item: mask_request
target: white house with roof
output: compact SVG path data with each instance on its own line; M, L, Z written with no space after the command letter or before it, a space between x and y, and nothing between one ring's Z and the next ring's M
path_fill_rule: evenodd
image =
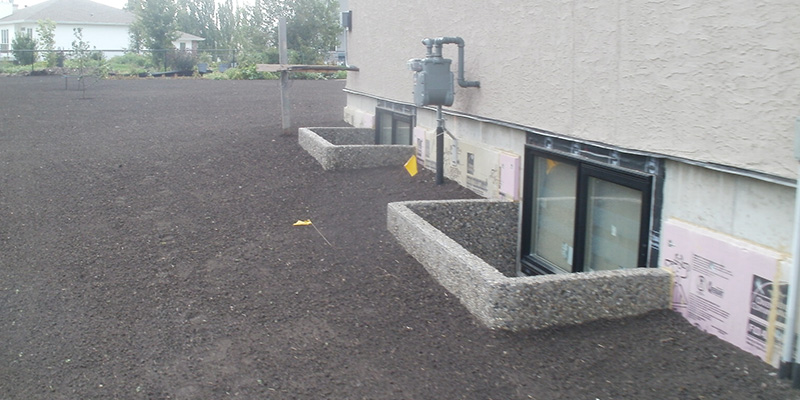
M39 21L48 19L56 23L55 33L55 49L72 49L72 43L75 39L74 28L82 28L83 40L89 43L91 47L100 50L122 50L128 47L129 41L129 27L134 20L134 15L128 11L115 8L87 0L50 0L24 8L18 8L9 0L0 0L0 13L11 11L8 15L0 15L0 50L9 50L16 35L30 35L37 38L36 29Z
M794 228L798 163L793 152L800 104L800 1L752 2L742 0L651 2L552 0L531 2L512 0L485 2L438 1L348 0L347 63L360 68L347 74L345 120L356 126L375 128L377 140L414 145L426 168L437 169L437 146L443 143L443 175L486 197L520 201L518 264L520 275L583 273L613 269L663 267L676 274L672 304L694 324L775 364L780 350L786 310L786 292L793 258ZM446 134L440 133L436 108L441 107Z
M200 42L205 40L204 38L194 35L179 31L177 33L178 37L173 43L175 49L188 52L197 52L199 43Z
M129 47L129 28L136 18L131 12L97 3L90 0L51 0L24 8L19 8L10 0L0 0L0 52L9 51L16 35L30 35L37 39L36 29L39 21L48 19L55 22L55 49L72 49L72 43L75 39L74 29L82 28L83 39L93 48L99 50L122 51ZM175 49L187 51L197 51L199 42L204 41L204 38L182 32L177 32L178 38L173 42Z

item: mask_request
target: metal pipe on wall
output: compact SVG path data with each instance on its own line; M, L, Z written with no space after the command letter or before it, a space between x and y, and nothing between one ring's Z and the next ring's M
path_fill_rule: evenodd
M437 105L436 152L436 185L444 184L444 135L445 131L442 105L452 105L454 92L453 83L453 75L450 69L451 60L442 58L442 48L444 44L457 44L459 48L458 55L459 59L458 82L460 87L480 87L479 81L467 81L464 77L464 40L459 37L441 37L437 38L424 38L421 43L427 47L426 59L412 59L408 61L409 68L415 72L415 102L416 106Z
M480 87L480 81L467 81L464 76L465 72L464 65L464 53L465 41L460 37L440 37L435 39L427 38L423 39L422 42L427 48L427 57L442 57L442 46L445 44L456 44L458 47L458 74L457 79L459 86L466 88L469 87Z
M800 181L798 181L796 190L794 224L792 252L792 268L790 276L787 304L786 319L782 352L778 375L782 378L787 379L791 377L794 388L800 388L800 366L797 365L797 361L800 356L800 344L796 338L796 331L798 304L797 305L800 286ZM795 121L795 157L800 163L800 116ZM777 281L773 285L773 291L778 290ZM797 174L800 176L800 166Z
M443 159L444 149L444 119L442 111L442 105L437 105L437 118L436 141L436 184L440 185L444 183Z

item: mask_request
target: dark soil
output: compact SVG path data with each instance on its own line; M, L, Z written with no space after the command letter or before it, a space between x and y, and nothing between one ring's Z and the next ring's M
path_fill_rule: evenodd
M760 360L697 330L671 311L659 312L636 318L519 334L484 329L401 248L386 230L386 203L401 200L475 197L451 182L437 187L428 171L411 178L401 166L348 172L326 172L298 146L296 136L281 136L278 83L179 79L107 80L89 84L85 93L66 89L59 77L0 77L0 385L0 397L7 399L88 399L135 398L210 399L239 398L360 399L791 399L800 395L774 376L774 370ZM340 126L344 98L342 81L296 81L292 87L294 121L303 126ZM311 219L314 226L292 226L299 219Z
M516 277L517 226L519 217L519 203L505 202L479 202L452 202L426 203L414 205L408 208L451 239L508 277Z

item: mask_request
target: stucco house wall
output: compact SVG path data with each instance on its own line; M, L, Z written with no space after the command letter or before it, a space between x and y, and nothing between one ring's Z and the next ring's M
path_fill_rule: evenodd
M644 6L622 1L477 2L465 7L463 2L447 0L432 4L419 0L401 2L355 0L348 3L353 12L353 29L348 38L348 62L362 69L348 77L348 89L404 102L412 102L412 75L404 60L423 56L426 48L419 42L424 37L459 36L466 41L466 79L481 80L481 89L458 89L453 110L533 127L578 138L685 158L739 167L793 179L796 174L789 144L793 141L792 124L800 105L797 94L800 90L800 47L800 3L793 1L762 3L738 0L711 3L695 0L678 2L654 1ZM444 56L456 60L456 45L445 46Z
M374 107L382 100L413 105L413 73L404 65L408 59L423 57L426 49L420 42L424 37L459 36L465 40L465 75L468 80L480 80L481 88L457 88L454 106L445 108L447 127L458 140L446 137L446 175L458 181L462 178L457 159L461 145L477 146L488 151L523 155L525 132L512 126L528 127L581 141L662 155L672 160L666 175L663 218L681 217L784 252L790 250L791 220L796 162L793 157L794 121L800 110L800 3L792 1L765 3L731 0L713 4L696 0L680 2L655 1L643 6L620 1L479 2L466 7L458 1L442 1L432 5L419 0L404 2L350 0L354 26L348 36L348 63L361 69L348 74L346 119L357 126L374 126ZM752 180L767 182L764 188L746 191L729 213L707 215L673 196L676 191L692 198L710 197L709 178L715 186L752 187ZM416 118L419 134L431 140L436 123L432 108L419 109ZM480 194L498 198L496 170L485 174L490 188ZM453 59L453 71L457 65L457 45L444 45L444 57ZM752 222L731 223L747 214ZM732 199L732 189L724 189L725 199Z
M424 37L460 36L465 42L465 79L480 81L480 88L456 88L455 103L443 110L449 135L444 136L444 175L488 198L519 199L526 179L523 169L526 146L531 134L662 160L661 191L654 199L650 235L651 261L669 269L682 238L673 236L689 225L693 235L708 244L738 272L724 279L739 288L729 291L725 301L747 297L745 290L759 279L787 279L791 259L797 163L793 155L796 119L800 114L800 2L785 0L764 3L741 0L704 1L694 0L635 3L613 0L519 2L499 0L470 3L446 0L433 3L422 1L349 0L353 29L347 33L347 62L360 70L348 73L344 119L358 127L376 127L375 107L395 109L413 105L413 72L406 67L406 60L425 57ZM433 169L436 121L434 107L416 107L415 112L414 142L426 168ZM758 355L770 363L777 361L780 326L773 326L771 343ZM444 45L443 56L453 60L452 71L457 69L457 45ZM754 253L765 255L761 264L732 265ZM750 309L724 310L745 320ZM672 300L686 310L685 297ZM740 320L733 330L745 332Z

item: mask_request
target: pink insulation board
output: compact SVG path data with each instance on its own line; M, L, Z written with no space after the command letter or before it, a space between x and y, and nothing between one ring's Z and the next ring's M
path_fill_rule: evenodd
M520 157L516 155L501 152L499 156L500 168L500 187L499 191L501 195L515 201L519 199L519 188L520 166Z
M695 326L761 358L765 361L775 365L781 344L782 322L785 317L786 283L775 284L775 280L780 278L780 264L783 254L726 235L676 220L670 220L664 224L661 243L660 264L674 273L674 283L672 301L673 309L681 314Z

